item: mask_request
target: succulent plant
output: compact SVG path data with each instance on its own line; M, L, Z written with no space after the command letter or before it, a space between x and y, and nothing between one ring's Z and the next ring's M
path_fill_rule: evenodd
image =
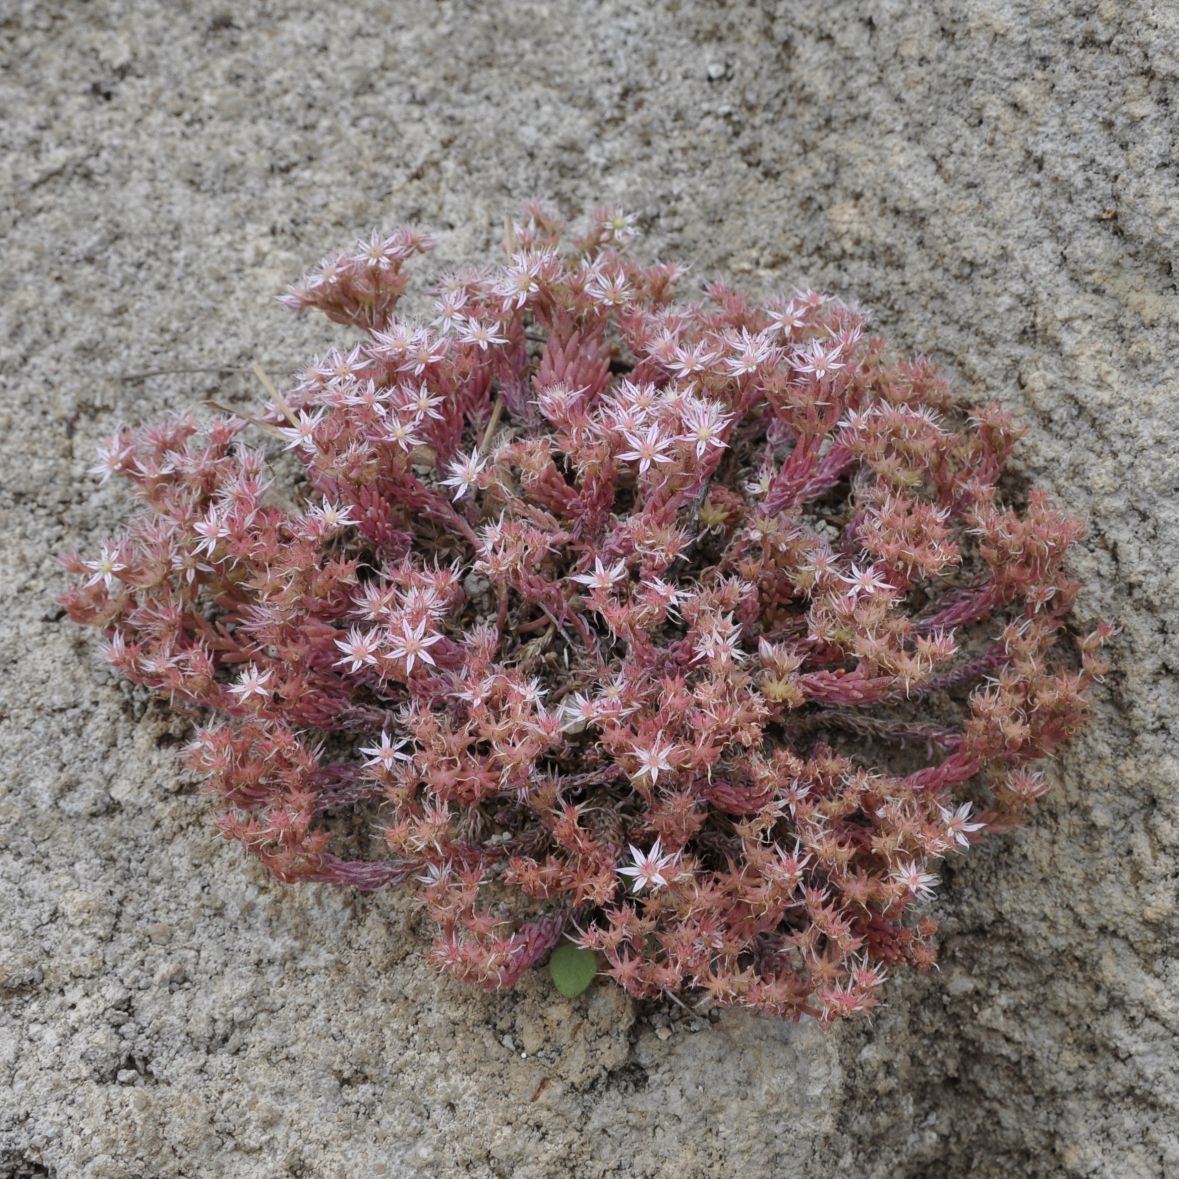
M360 331L251 416L118 431L95 472L129 479L144 506L95 559L66 558L77 582L63 597L73 619L104 629L110 661L123 675L207 716L187 754L220 806L219 826L283 880L416 889L439 930L432 958L457 977L494 989L512 984L566 937L599 954L603 972L639 998L667 992L826 1021L870 1011L887 968L932 963L934 862L1016 824L1046 787L1035 766L1080 726L1109 626L1066 644L1075 592L1063 560L1082 528L1037 491L1006 493L999 484L1019 431L999 406L962 407L928 361L894 359L855 307L806 291L758 305L719 281L688 301L681 268L633 259L634 218L603 209L580 238L535 204L509 225L506 262L442 279L429 325L397 317L409 260L431 244L416 230L373 235L294 286L283 301Z

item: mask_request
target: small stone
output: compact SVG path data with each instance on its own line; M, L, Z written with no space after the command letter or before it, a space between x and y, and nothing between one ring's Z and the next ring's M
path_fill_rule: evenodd
M463 585L464 590L469 598L477 598L487 591L490 586L490 582L486 579L474 573L470 573L464 580Z

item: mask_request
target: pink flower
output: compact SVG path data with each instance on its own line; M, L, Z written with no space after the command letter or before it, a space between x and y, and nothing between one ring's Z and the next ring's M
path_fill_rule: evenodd
M597 303L610 307L621 306L626 302L631 292L624 275L620 273L609 275L596 273L586 285L586 294Z
M325 497L320 504L312 509L311 513L314 518L319 521L327 533L333 533L346 526L356 525L356 521L351 515L351 507L341 507L332 503Z
M462 325L458 338L461 343L473 345L485 353L490 345L505 345L508 341L507 337L499 334L502 326L498 323L485 323L469 316Z
M593 572L580 574L571 576L571 580L583 585L593 591L603 592L612 589L617 582L626 575L626 566L624 562L618 562L608 568L604 567L600 558L596 558Z
M647 779L652 786L657 783L660 775L673 772L672 756L679 752L677 747L658 737L646 746L640 746L633 749L632 754L638 766L633 777Z
M972 804L968 802L962 804L952 813L946 807L939 807L939 812L947 825L947 836L963 849L969 847L971 842L969 836L985 827L985 823L969 821Z
M561 730L568 733L579 733L596 720L598 713L595 703L582 692L576 692L560 703L559 718Z
M671 371L682 378L689 378L706 371L716 363L719 354L700 341L689 347L676 347L674 354L674 358L670 366Z
M432 394L428 386L423 384L419 386L407 403L407 407L421 422L428 418L439 422L445 419L438 408L444 400L441 396Z
M793 361L794 366L798 371L810 374L822 380L845 367L845 362L840 359L841 348L838 344L825 347L817 339L795 354Z
M480 458L477 449L472 449L469 455L460 455L449 464L449 476L441 480L442 485L454 488L453 497L456 501L460 499L477 485L480 475L485 465L485 460Z
M534 255L518 254L513 257L513 264L504 270L500 281L495 288L495 292L502 299L505 310L522 308L529 298L539 290L538 276L541 268L541 259Z
M892 875L892 879L906 888L911 895L927 899L933 896L935 887L939 883L939 879L936 875L925 872L915 862L901 862Z
M229 686L229 691L243 702L255 696L262 700L268 699L271 695L272 690L269 685L273 675L272 669L261 670L252 662L243 671L238 683Z
M623 244L637 236L639 231L636 227L637 215L633 214L627 214L620 209L603 210L600 214L600 224L610 240L617 244Z
M690 407L684 419L685 433L681 440L694 447L697 459L702 458L709 447L725 449L726 443L722 436L726 428L733 419L732 415L724 413L716 402L702 402Z
M172 555L170 561L171 568L176 574L184 578L186 584L192 585L198 573L212 573L214 568L199 560L199 554L195 551L189 552L182 550L177 550Z
M763 334L751 335L747 329L743 330L728 342L733 351L724 362L731 375L740 376L753 373L774 358L774 348L772 342Z
M100 477L100 482L105 484L113 474L126 470L131 463L132 455L131 449L121 443L120 439L116 437L109 445L99 448L97 452L99 461L95 466L89 469L89 473Z
M736 664L745 660L747 654L739 648L740 630L734 623L730 615L713 620L713 624L699 634L695 646L695 651L698 658L713 664Z
M195 547L194 553L212 556L217 544L230 536L230 531L220 511L215 507L210 507L203 518L193 523L193 529L202 538Z
M468 301L467 293L462 288L445 291L435 305L439 313L437 317L433 322L444 331L451 331L460 326L464 318L462 312Z
M849 596L854 600L862 594L870 595L877 592L890 591L894 589L873 566L863 570L853 563L851 567L851 576L839 574L839 579L851 587Z
M316 371L328 380L331 386L337 386L353 381L367 368L371 365L371 360L363 355L361 348L358 344L345 355L333 349L324 363L318 366Z
M349 672L356 672L364 665L375 666L380 648L380 640L375 632L363 632L357 627L353 627L345 640L334 640L336 646L344 653L344 657L336 661L337 665L347 663Z
M407 421L395 416L391 421L387 421L383 437L386 442L392 443L402 450L407 452L422 444L422 439L414 432L420 423L420 419L415 415L411 420Z
M664 872L675 866L679 859L678 853L663 855L661 845L661 840L657 838L650 852L644 853L634 845L628 846L634 863L618 869L619 875L631 877L633 890L637 893L648 887L652 888L665 887L668 883Z
M427 368L435 365L445 357L447 349L447 342L445 338L434 338L425 328L413 333L406 349L406 357L399 366L399 371L408 372L420 376Z
M657 425L651 425L642 436L628 432L623 436L633 449L620 453L618 457L625 461L638 462L640 474L645 474L652 464L666 464L672 461L666 450L671 441Z
M360 748L360 752L370 759L365 763L366 768L378 768L387 772L392 770L398 762L412 762L412 754L401 752L408 743L405 738L393 742L386 731L382 731L380 743Z
M789 336L806 325L809 319L809 313L799 300L791 299L776 305L771 305L770 330Z
M297 413L294 424L288 427L281 427L278 432L289 439L287 449L300 449L311 451L315 450L315 431L322 420L326 411L321 408L315 415L309 415L301 410Z
M434 665L435 661L427 648L441 640L443 636L437 632L426 633L424 620L413 627L407 620L403 620L399 629L390 635L388 652L393 658L405 660L407 674L412 672L415 662L419 660L425 664Z
M89 587L102 582L109 591L113 587L117 574L127 569L127 564L119 559L120 553L117 545L103 544L100 549L100 554L97 560L84 562L85 567L93 574L85 584Z

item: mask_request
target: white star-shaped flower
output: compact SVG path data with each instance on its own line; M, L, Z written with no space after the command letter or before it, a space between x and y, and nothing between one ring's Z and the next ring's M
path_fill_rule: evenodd
M230 686L228 690L243 702L252 696L256 696L264 700L269 698L272 690L269 686L273 673L271 669L261 670L252 662L244 670L238 683Z
M664 887L668 884L664 872L675 865L679 858L678 854L662 854L661 840L657 838L650 852L646 854L633 844L629 848L634 864L618 869L620 875L631 877L633 890L638 893L645 887Z
M571 580L583 585L592 590L606 591L612 588L614 584L626 574L626 566L624 562L618 562L608 568L604 567L600 558L595 561L594 571L572 576Z
M412 755L401 751L409 742L405 739L401 739L393 743L387 732L382 731L380 743L371 746L361 747L360 752L370 758L365 764L367 768L380 768L387 771L391 771L398 760L408 762L412 760Z

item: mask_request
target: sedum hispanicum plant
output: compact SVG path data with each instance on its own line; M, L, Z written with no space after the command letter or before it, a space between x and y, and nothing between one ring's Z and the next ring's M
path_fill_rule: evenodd
M289 290L289 307L320 310L352 335L251 416L119 430L95 471L131 482L143 506L94 558L68 557L70 617L103 630L110 663L129 679L206 718L186 754L217 803L219 828L284 881L416 890L438 928L431 958L458 979L507 988L566 939L598 954L603 972L637 998L669 993L826 1022L871 1011L888 968L933 963L935 864L1019 823L1047 786L1035 766L1080 726L1108 627L1075 639L1068 620L1077 589L1062 564L1082 528L1037 491L1004 493L999 483L1018 432L998 405L963 408L927 361L894 359L855 307L808 291L757 305L720 281L685 299L679 267L632 258L633 218L604 209L578 238L537 205L509 224L506 264L460 270L440 283L429 324L398 317L408 261L431 245L417 230L372 235ZM281 479L283 450L301 464L301 480Z

